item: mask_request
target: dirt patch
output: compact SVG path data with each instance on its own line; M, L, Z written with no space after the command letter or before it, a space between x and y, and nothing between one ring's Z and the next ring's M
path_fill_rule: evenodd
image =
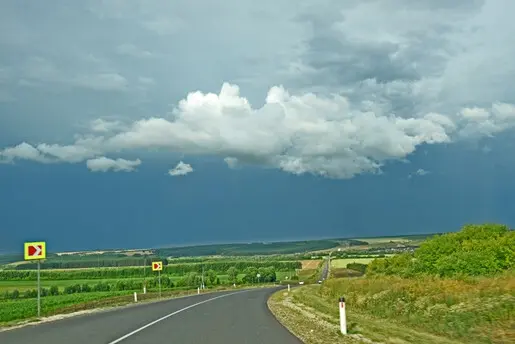
M300 262L302 263L302 269L316 269L319 265L322 260L304 260Z

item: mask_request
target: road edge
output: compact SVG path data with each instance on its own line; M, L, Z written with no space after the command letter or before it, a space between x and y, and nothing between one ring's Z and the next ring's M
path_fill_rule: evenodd
M276 313L273 311L270 305L271 300L276 294L281 292L288 288L284 287L282 288L277 289L279 290L272 291L268 294L266 302L266 306L269 312L276 322L285 329L293 336L298 339L300 343L304 343L304 342L299 336L299 335L294 332L280 320ZM299 288L299 286L295 286L297 287L291 287L291 289L295 288Z

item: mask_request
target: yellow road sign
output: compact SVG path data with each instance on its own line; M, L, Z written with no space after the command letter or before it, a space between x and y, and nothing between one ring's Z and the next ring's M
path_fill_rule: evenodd
M37 260L46 259L46 243L44 242L26 242L24 245L24 259L27 260Z
M152 262L152 270L155 271L161 271L163 270L163 266L161 261L157 261L159 262Z

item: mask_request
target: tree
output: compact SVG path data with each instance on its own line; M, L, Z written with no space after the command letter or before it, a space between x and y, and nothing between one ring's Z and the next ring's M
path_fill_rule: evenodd
M211 285L215 284L217 277L217 275L215 271L213 270L208 270L207 273L207 277L208 281Z
M238 274L238 270L234 267L230 267L227 271L227 275L229 276L229 281L232 283L236 283Z

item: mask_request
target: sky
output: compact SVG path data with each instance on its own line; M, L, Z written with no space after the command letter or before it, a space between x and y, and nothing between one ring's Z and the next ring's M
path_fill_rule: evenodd
M117 1L83 0L14 1L0 0L0 252L20 251L23 241L46 240L49 251L107 248L134 248L220 242L244 242L426 233L457 230L466 223L494 222L515 224L514 140L515 116L515 45L510 43L515 33L515 2L508 0L311 0Z

